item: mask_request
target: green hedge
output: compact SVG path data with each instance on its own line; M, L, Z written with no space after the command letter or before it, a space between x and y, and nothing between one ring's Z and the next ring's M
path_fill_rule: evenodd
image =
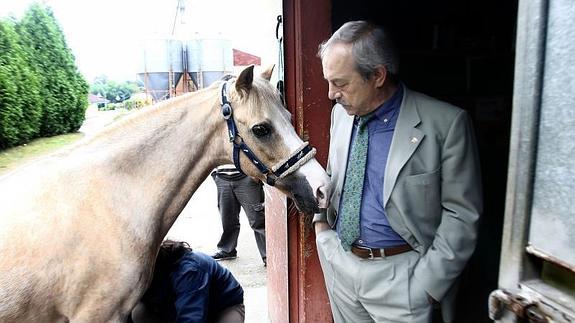
M39 90L39 80L33 71L19 42L18 36L15 30L15 22L8 20L0 21L0 149L24 143L38 136L40 132L41 116L42 115Z
M24 143L38 137L52 136L77 131L83 123L87 105L88 85L76 67L74 57L66 44L64 35L50 9L34 3L28 9L23 18L19 22L9 19L0 20L0 149Z

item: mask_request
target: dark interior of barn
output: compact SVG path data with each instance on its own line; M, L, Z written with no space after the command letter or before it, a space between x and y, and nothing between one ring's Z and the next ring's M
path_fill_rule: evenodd
M361 0L354 1L332 0L332 26L334 31L347 21L360 19L369 20L387 27L395 38L400 55L400 78L408 87L451 103L468 111L474 122L481 159L484 199L484 211L479 229L479 238L476 250L462 276L458 299L457 322L489 322L487 304L489 293L497 288L498 273L504 212L511 118L517 11L517 1L457 1L453 0L439 1L383 1Z

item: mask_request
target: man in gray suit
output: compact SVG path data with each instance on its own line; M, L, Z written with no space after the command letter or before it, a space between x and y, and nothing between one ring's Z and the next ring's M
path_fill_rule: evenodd
M398 60L386 32L382 28L363 21L347 22L320 46L319 55L322 61L323 73L329 85L328 97L337 102L332 111L328 168L333 187L329 209L314 216L317 247L335 322L431 322L433 305L440 303L445 322L452 322L458 277L475 249L478 219L482 211L480 168L472 125L468 115L464 110L411 90L397 80ZM357 162L362 140L367 148L362 162ZM352 187L358 177L361 184Z

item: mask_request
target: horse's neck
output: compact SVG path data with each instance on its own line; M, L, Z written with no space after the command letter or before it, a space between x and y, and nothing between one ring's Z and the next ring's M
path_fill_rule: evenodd
M150 234L165 235L192 195L225 153L221 138L225 133L225 124L215 104L216 90L210 89L179 97L161 105L153 111L137 115L103 133L87 145L88 149L103 155L101 160L105 165L110 182L110 188L120 194L116 197L126 211L118 216L136 217L137 221L129 219L136 227L132 229L145 235Z

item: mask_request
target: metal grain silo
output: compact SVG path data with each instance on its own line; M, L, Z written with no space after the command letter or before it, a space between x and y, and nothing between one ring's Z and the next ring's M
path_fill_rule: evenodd
M214 39L191 39L186 42L187 48L187 69L192 79L198 88L208 87L213 82L220 79L222 76L233 71L233 54L230 40L213 38Z
M183 49L183 43L175 39L150 39L143 42L143 55L138 76L144 83L147 92L151 94L156 101L162 100L173 96L175 88L183 74L184 70Z

